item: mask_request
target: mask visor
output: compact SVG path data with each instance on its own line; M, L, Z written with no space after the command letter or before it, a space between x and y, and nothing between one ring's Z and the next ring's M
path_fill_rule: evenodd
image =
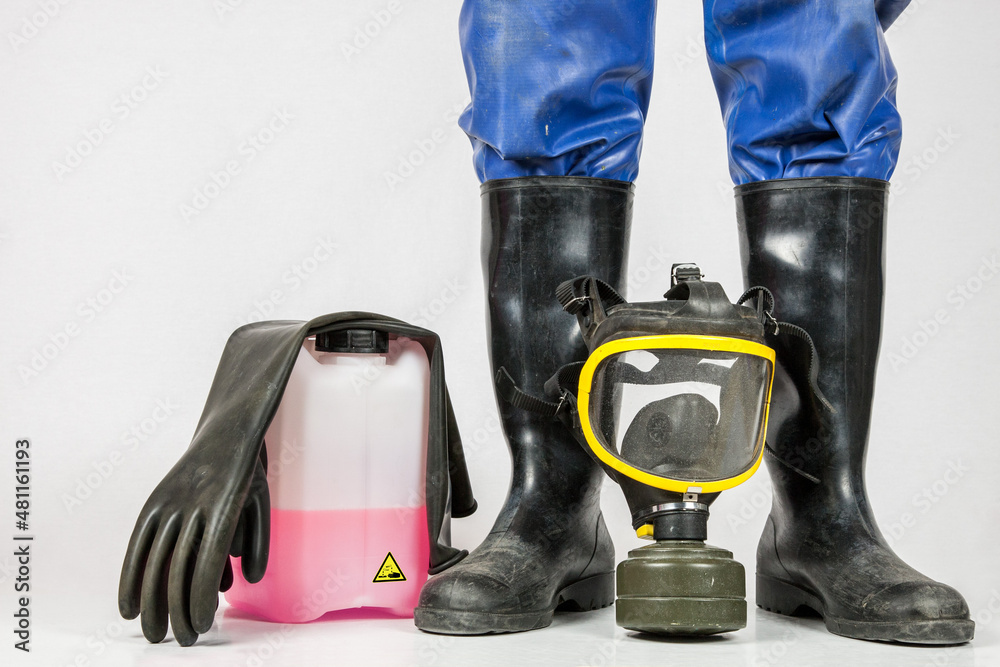
M763 450L774 363L774 350L761 344L740 339L708 336L671 335L635 337L608 342L596 349L580 374L579 407L583 431L591 448L603 463L620 473L645 484L682 493L710 493L735 486L749 477L758 468Z

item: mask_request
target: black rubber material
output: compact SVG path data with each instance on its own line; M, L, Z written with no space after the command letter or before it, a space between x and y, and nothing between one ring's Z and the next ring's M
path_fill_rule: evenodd
M631 303L599 276L579 276L560 285L557 291L560 300L567 312L575 315L586 345L591 352L607 342L647 335L694 334L731 337L765 344L765 328L755 308L732 303L720 283L700 280L701 272L697 265L687 264L685 279L672 285L661 300ZM717 497L718 493L700 494L699 502L706 506L706 512L700 516L682 512L654 523L660 505L683 502L683 493L652 487L598 460L603 470L620 486L628 504L634 528L653 522L657 539L707 539L707 509ZM557 400L567 392L575 397L577 388L565 385L564 380L575 376L575 382L579 383L579 370L571 370L578 365L561 367L557 382L547 384L547 398ZM560 413L560 419L587 452L598 458L585 439L575 407ZM656 466L660 459L641 444L634 453L652 455L657 462L650 461L647 466ZM644 432L648 427L635 422L635 433ZM734 409L740 409L738 398L733 393ZM640 468L647 465L636 461Z
M787 615L810 609L823 616L830 632L858 639L927 644L955 644L971 640L975 629L966 602L958 592L915 571L894 554L877 527L865 492L864 471L882 321L884 273L884 240L888 183L879 180L841 177L792 179L748 184L735 189L745 283L770 288L779 304L777 318L802 327L813 337L820 365L818 384L834 410L824 407L810 390L808 380L810 349L802 339L778 336L775 344L777 360L768 431L769 456L765 456L774 487L772 506L757 552L757 605ZM961 554L951 535L947 548ZM904 443L893 444L902 456Z
M709 514L707 509L703 511L695 510L677 510L655 516L652 521L654 532L653 536L655 540L698 540L703 541L707 539L707 529Z
M589 610L613 603L614 547L600 511L600 491L605 475L560 422L498 400L498 409L512 457L512 486L492 530L482 544L461 563L428 581L422 591L414 619L418 629L445 634L480 634L525 631L547 626L557 608ZM567 316L554 294L561 281L589 273L623 289L631 212L632 185L620 181L569 177L533 177L490 181L482 186L483 263L488 303L488 333L493 375L503 366L519 388L534 396L544 395L543 384L560 366L585 359L588 353L574 318Z
M544 628L551 624L556 611L588 611L609 607L615 601L615 581L613 573L605 573L578 581L557 592L551 604L545 609L514 613L482 611L465 611L419 607L414 612L414 623L422 630L433 633L455 635L477 635L519 632Z
M974 621L949 619L910 621L859 621L840 618L826 611L822 601L817 595L795 585L766 575L757 574L756 602L758 606L768 611L791 616L801 616L820 615L829 631L840 636L878 641L923 644L947 645L964 643L970 640L974 630Z
M168 620L179 645L190 646L211 627L218 604L218 592L227 590L234 580L229 556L242 556L242 571L247 582L256 583L264 576L270 545L270 509L263 438L276 411L304 339L349 330L360 331L358 342L376 347L378 337L388 341L388 333L406 336L422 344L431 367L425 497L431 573L459 561L467 552L450 546L450 518L468 516L476 509L457 426L446 387L440 338L432 332L372 312L345 312L322 316L309 321L271 321L248 324L236 330L227 342L190 447L156 487L140 512L125 555L119 586L119 612L128 620L140 615L143 634L151 642L159 642L166 636Z

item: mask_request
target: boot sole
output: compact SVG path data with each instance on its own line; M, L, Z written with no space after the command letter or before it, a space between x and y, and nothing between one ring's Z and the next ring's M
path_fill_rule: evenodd
M417 607L414 611L414 624L421 630L430 633L452 635L485 635L528 631L546 627L552 623L554 611L578 612L595 610L607 607L614 603L615 572L610 572L577 581L558 592L552 605L547 610L512 614Z
M798 586L769 576L756 574L756 605L766 611L789 616L802 616L810 610L822 617L827 629L832 633L853 639L914 644L949 645L966 643L973 638L975 623L970 619L948 619L908 622L883 622L855 621L837 618L826 613L822 602L817 596Z

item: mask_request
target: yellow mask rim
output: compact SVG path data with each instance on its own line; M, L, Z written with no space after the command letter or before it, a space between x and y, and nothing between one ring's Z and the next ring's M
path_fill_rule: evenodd
M760 466L764 450L762 445L752 465L741 474L731 478L706 482L694 482L667 478L652 474L628 464L615 456L601 445L592 426L589 413L590 391L594 375L599 364L610 356L629 351L659 349L687 349L744 353L764 358L770 362L771 368L764 409L764 418L760 438L764 439L766 435L774 373L775 353L772 348L755 342L736 338L704 335L682 335L674 334L631 337L607 342L601 345L590 355L581 371L577 401L581 427L588 445L598 459L612 469L636 481L651 487L682 493L714 493L737 486L751 477Z

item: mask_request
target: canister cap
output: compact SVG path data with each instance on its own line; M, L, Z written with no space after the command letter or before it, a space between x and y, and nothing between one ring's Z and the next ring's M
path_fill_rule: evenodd
M315 345L316 351L342 353L374 353L379 354L388 352L389 337L387 332L368 329L345 329L321 333L316 335Z

